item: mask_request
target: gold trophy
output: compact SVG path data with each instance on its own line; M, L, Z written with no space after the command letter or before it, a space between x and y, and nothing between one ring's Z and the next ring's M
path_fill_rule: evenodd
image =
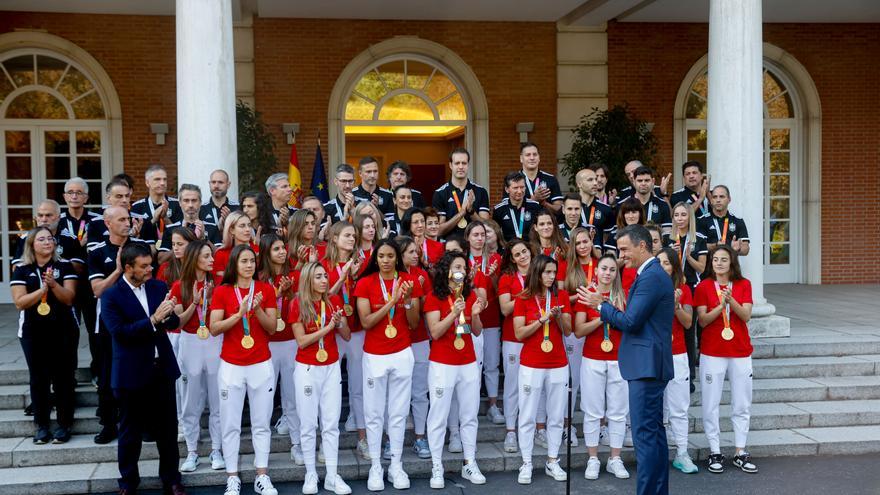
M455 328L454 348L459 351L464 349L465 343L463 335L472 333L470 325L466 322L466 318L463 311L459 316L459 320ZM453 286L454 300L462 299L462 294L465 278L465 274L461 272L455 272L449 275Z

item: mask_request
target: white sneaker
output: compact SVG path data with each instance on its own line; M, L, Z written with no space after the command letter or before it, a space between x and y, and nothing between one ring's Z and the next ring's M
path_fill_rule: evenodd
M291 447L290 451L291 461L292 459L297 466L304 466L304 458L302 450L300 444L296 444Z
M357 431L357 427L356 422L354 417L351 413L347 418L344 425L344 428L346 432L353 432Z
M631 476L626 469L622 460L618 456L613 458L609 458L606 465L606 471L612 474L619 479L627 479Z
M182 464L180 468L180 472L195 472L199 464L199 455L195 452L189 452L185 460Z
M532 480L532 470L533 468L531 463L524 463L519 469L517 481L520 484L531 484Z
M393 465L389 467L387 478L390 483L392 483L393 487L398 490L410 489L410 481L408 475L402 468Z
M459 453L463 452L463 447L462 445L459 431L455 430L450 432L449 439L448 452L453 453Z
M541 430L536 430L535 435L534 443L546 449L548 446L547 436L546 429L539 429Z
M325 478L324 487L325 490L335 493L337 495L347 495L351 494L351 489L349 485L342 479L340 475L336 474L337 475L330 475Z
M383 491L385 486L384 485L384 473L383 469L380 464L376 464L371 466L368 477L367 485L368 491Z
M475 460L462 466L461 476L465 479L476 485L481 485L486 483L486 478L481 472Z
M501 410L496 406L498 405L494 405L489 407L487 411L486 415L490 422L497 425L504 424L506 420Z
M584 478L588 480L594 480L598 479L599 473L601 468L601 464L600 460L596 457L590 457L587 462L586 471L585 469Z
M558 461L550 462L549 461L545 463L545 474L550 477L557 481L566 481L567 477L567 473L563 470Z
M577 431L574 425L571 425L569 429L563 431L562 442L561 446L565 446L567 441L570 436L571 439L571 446L576 448L579 444L577 433Z
M359 439L356 449L358 454L364 460L371 461L371 456L369 452L369 447L367 442L365 438L363 439Z
M314 495L318 493L318 488L319 478L317 474L312 472L307 472L304 479L302 490L303 495Z
M623 446L626 447L633 447L633 443L631 426L627 424L625 435Z
M605 446L610 446L610 437L608 431L607 426L601 426L600 429L599 444Z
M517 436L516 432L508 431L506 434L504 442L504 451L508 453L515 453L518 451Z
M275 425L276 432L281 435L285 435L289 434L290 428L286 420L285 416L282 415L278 420Z
M211 467L212 470L221 470L225 469L225 460L219 450L213 450L210 455Z
M257 476L254 482L254 491L259 495L278 495L278 491L274 487L268 475L266 474L262 474Z
M237 476L229 476L227 479L226 489L225 490L224 495L240 495L241 487L241 479Z
M430 487L433 489L442 489L445 487L444 470L441 465L433 465L432 468L430 482Z

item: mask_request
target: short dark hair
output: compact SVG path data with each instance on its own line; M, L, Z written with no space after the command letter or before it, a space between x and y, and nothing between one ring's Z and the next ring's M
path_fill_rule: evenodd
M540 153L539 147L533 142L529 141L525 141L525 142L520 143L520 153L521 155L524 150L524 149L529 147L533 147Z
M681 168L683 174L688 168L695 167L702 173L704 172L704 168L702 164L698 161L694 160L690 160L683 163Z
M470 160L471 157L469 152L466 148L462 147L458 147L454 149L449 153L449 163L452 163L453 159L454 154L465 154L468 158L468 162L469 164Z
M147 244L139 242L128 242L123 245L121 254L120 255L120 261L123 267L129 266L133 266L137 258L148 257L152 259L152 255L150 247Z
M407 178L407 183L412 177L411 170L409 166L406 162L401 160L397 160L391 164L388 168L386 172L386 178L390 178L392 172L398 169L403 171Z
M403 189L406 189L412 191L412 188L406 184L401 184L403 185L396 186L392 191L392 196L396 199L397 192Z
M376 163L378 166L378 161L375 157L371 156L365 156L359 160L359 167L370 163Z
M574 201L581 203L581 199L580 196L574 193L568 193L564 196L563 200L563 204L567 201L571 200Z
M109 194L113 188L113 187L118 186L124 186L132 190L131 184L124 178L119 176L114 176L108 183L105 189L105 193Z
M621 228L618 232L616 238L619 240L627 236L633 244L637 246L643 241L649 252L652 252L653 240L648 229L642 225L634 224Z
M183 195L181 194L185 191L197 192L200 198L203 196L199 187L199 186L192 184L185 183L181 185L178 192L178 196Z
M115 174L111 179L111 181L118 179L122 180L127 184L130 189L134 189L134 181L133 177L126 173Z
M644 165L639 167L634 171L633 176L635 178L644 175L649 175L653 177L654 173L652 169L649 167Z
M510 187L513 182L525 181L525 175L520 171L511 171L505 175L504 180L504 188Z
M354 168L350 165L346 163L342 163L342 164L337 165L335 172L338 176L339 173L349 173L353 175L354 175Z
M729 199L731 196L730 191L728 187L727 186L722 184L718 184L718 185L713 186L711 190L710 189L710 194L714 192L715 189L719 188L723 188L725 191Z
M610 168L606 165L604 163L597 162L590 164L588 167L589 169L594 171L595 172L599 170L603 171L607 178L610 174Z

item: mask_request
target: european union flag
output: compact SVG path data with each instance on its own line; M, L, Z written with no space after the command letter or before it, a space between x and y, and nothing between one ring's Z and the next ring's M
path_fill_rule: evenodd
M312 194L318 198L323 203L329 202L328 186L321 149L320 142L318 141L316 152L314 165L311 182L311 188Z

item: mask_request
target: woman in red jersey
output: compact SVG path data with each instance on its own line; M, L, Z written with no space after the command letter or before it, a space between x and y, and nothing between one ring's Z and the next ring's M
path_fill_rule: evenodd
M240 211L233 211L228 215L224 224L223 241L223 246L215 251L214 255L215 267L214 277L215 285L219 286L222 282L224 273L233 248L239 245L248 245L255 253L259 252L254 236L251 222L249 218Z

